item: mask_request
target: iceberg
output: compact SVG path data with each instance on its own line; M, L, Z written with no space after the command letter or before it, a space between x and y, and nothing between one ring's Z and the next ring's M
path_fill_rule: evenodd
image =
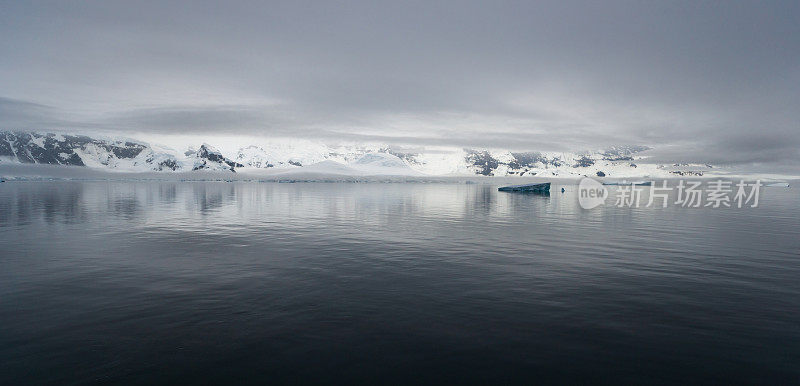
M538 183L530 184L514 185L502 187L498 188L498 191L511 192L549 192L551 183L547 182L548 183Z

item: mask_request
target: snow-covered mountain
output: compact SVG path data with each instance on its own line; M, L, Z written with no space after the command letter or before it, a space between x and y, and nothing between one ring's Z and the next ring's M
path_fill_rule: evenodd
M235 168L240 168L245 166L233 161L223 156L219 150L208 144L204 143L197 151L190 150L183 154L188 157L192 157L194 161L192 168L194 170L230 171L235 173Z
M378 152L376 153L369 153L365 154L360 158L350 163L351 167L367 175L424 175L419 171L415 170L405 161L395 155L385 152Z
M408 152L377 144L331 146L316 142L279 140L243 146L233 154L227 155L211 145L204 143L196 149L192 147L183 152L131 139L90 137L81 135L47 134L24 132L0 131L0 165L12 163L80 166L120 171L145 172L210 171L284 174L290 171L339 174L374 175L542 176L575 177L584 175L602 177L663 177L679 175L701 175L712 166L687 164L659 165L649 163L641 153L649 148L642 146L618 146L603 150L580 152L517 152L493 149L442 149Z
M239 149L236 159L239 162L245 167L256 168L271 168L275 166L272 162L275 162L276 158L268 154L263 148L253 145L252 145Z
M62 135L0 131L0 163L7 163L11 162L37 164L84 166L90 167L123 170L152 171L173 171L182 168L172 150L155 146L151 146L146 143L127 139L100 139L77 135Z

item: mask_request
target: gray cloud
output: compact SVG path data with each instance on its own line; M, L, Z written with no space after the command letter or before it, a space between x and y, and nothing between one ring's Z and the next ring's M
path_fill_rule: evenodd
M715 140L691 142L664 147L651 152L654 160L665 162L680 160L684 162L704 162L716 164L769 164L769 163L800 166L800 140L795 136L781 134L765 133L760 135L743 135L739 134Z
M220 132L225 133L236 133L245 130L257 130L269 124L269 116L261 111L250 106L224 105L213 105L211 106L174 106L136 109L114 114L105 120L106 124L110 127L115 126L140 131L150 131L163 132L176 131L180 132L193 131L200 133Z
M748 2L500 2L466 1L384 2L368 1L334 2L87 1L83 2L3 2L0 18L0 84L4 85L0 102L0 125L19 127L55 126L107 131L307 137L335 140L376 140L409 145L486 146L538 150L568 150L624 143L663 146L666 153L702 162L749 163L755 162L798 163L800 108L800 4L794 1Z
M34 129L43 127L57 126L65 123L57 118L58 113L54 111L52 107L30 102L8 98L0 97L0 123L3 127L21 129Z

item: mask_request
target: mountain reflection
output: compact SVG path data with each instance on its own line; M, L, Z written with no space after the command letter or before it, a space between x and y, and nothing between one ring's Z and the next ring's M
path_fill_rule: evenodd
M88 215L87 208L84 204L84 188L82 184L66 183L58 184L46 183L6 184L0 192L0 225L26 225L38 219L44 222L52 224L57 223L78 223L86 221Z
M556 207L548 196L499 193L494 185L434 184L394 184L312 183L280 184L276 183L174 182L53 182L6 184L0 192L0 225L21 224L38 221L50 224L84 222L91 216L111 216L127 221L173 222L182 226L192 226L192 221L202 218L212 218L214 222L241 224L279 221L287 224L304 221L311 225L334 221L340 222L353 221L367 222L379 226L398 221L400 216L414 216L436 220L475 218L497 218L503 222L544 212L555 207L578 210L573 200L558 200Z

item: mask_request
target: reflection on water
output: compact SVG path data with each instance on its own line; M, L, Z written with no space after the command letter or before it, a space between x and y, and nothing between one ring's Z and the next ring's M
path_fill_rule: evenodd
M497 192L496 186L447 184L77 183L5 183L0 186L0 321L0 383L150 382L313 381L409 382L598 381L798 381L800 357L800 241L800 197L795 189L765 189L760 208L728 209L578 207L575 186L554 186L550 196Z
M404 214L429 215L446 218L464 218L468 216L506 216L518 209L544 208L550 194L498 193L493 185L416 184L412 185L386 184L279 184L185 183L132 184L76 183L62 182L57 184L34 183L24 184L9 184L0 207L3 222L16 225L25 224L29 215L42 216L45 222L82 222L91 221L86 216L88 210L95 214L109 214L129 220L138 216L158 217L157 213L167 208L173 209L179 203L184 206L183 215L194 215L238 218L268 211L294 219L344 216L341 220L351 219L355 214L377 210L401 210ZM577 201L570 199L559 203L576 210ZM537 197L544 201L530 201Z

